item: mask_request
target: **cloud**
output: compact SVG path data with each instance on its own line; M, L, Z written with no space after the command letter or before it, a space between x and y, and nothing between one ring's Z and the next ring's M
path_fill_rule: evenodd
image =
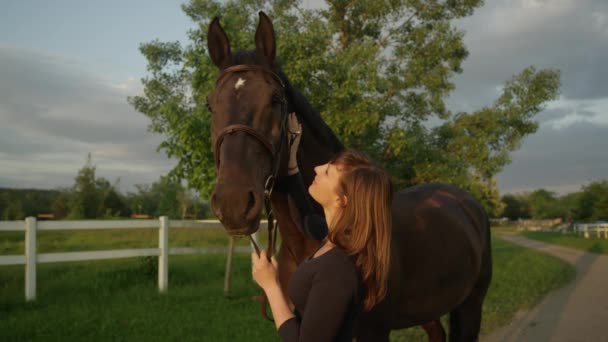
M596 99L573 100L565 98L562 98L549 104L546 111L539 118L539 120L557 130L565 129L574 124L580 122L585 122L600 126L604 126L608 130L608 98Z
M608 126L597 125L587 121L580 121L570 125L565 129L555 129L549 125L542 125L537 133L526 138L524 143L525 147L513 154L513 162L497 177L499 186L504 192L516 192L541 188L546 188L561 193L581 190L580 186L595 180L604 179L608 173L608 160L607 156L608 146Z
M4 46L0 46L0 72L3 76L0 80L0 159L2 163L0 186L52 188L71 185L78 169L84 165L87 153L91 153L99 175L112 181L118 177L122 178L122 189L128 189L139 183L150 183L169 171L176 162L155 151L163 137L147 132L148 119L142 114L136 112L126 101L127 96L141 93L141 85L132 77L119 84L114 84L91 71L84 69L77 61L43 52Z
M608 68L604 67L608 56L608 2L601 0L496 0L488 2L470 17L457 21L455 25L465 31L465 43L471 54L463 65L463 73L455 77L456 89L448 101L452 111L473 111L492 104L499 95L502 84L528 66L533 65L539 68L558 68L562 74L561 98L547 104L546 109L535 117L540 124L539 131L523 140L521 148L512 155L513 162L497 176L499 187L503 192L513 192L544 187L561 193L579 190L581 185L608 175L608 138L608 81Z
M464 73L455 78L457 89L450 102L459 110L470 110L479 106L490 105L497 96L500 85L528 66L533 65L539 68L559 68L562 72L562 94L569 99L608 98L608 68L605 68L605 61L608 54L608 24L604 21L608 14L608 2L601 0L553 0L549 1L533 0L498 0L488 2L470 17L457 21L455 25L465 31L465 42L470 53L469 57L463 65Z

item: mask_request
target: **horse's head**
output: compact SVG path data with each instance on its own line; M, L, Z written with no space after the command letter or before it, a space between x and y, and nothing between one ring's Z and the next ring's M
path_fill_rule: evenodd
M271 20L261 11L260 18L255 37L256 51L234 56L231 52L229 41L217 18L211 22L208 33L208 48L212 61L220 71L215 88L208 98L208 105L212 115L212 139L217 170L217 183L211 195L211 207L230 235L249 235L258 229L264 201L264 192L270 190L280 167L286 159L285 135L286 105L284 83L276 73L275 60L276 49L274 32ZM247 61L239 60L242 56L247 56Z

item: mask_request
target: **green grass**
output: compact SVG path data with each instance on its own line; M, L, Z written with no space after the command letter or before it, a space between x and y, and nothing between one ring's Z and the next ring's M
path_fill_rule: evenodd
M492 226L492 231L495 232L516 232L518 231L518 227L516 226Z
M528 238L545 242L564 246L599 254L608 254L608 240L604 238L597 238L594 233L590 233L591 238L587 239L582 236L568 235L564 235L560 233L552 232L522 232L522 235Z
M23 267L0 267L0 329L3 341L30 341L88 340L103 341L267 341L275 335L273 327L258 316L259 306L249 298L259 293L251 279L249 255L235 255L232 292L233 300L223 297L223 282L225 257L220 255L200 256L173 256L170 260L170 280L168 294L162 295L157 294L155 262L153 258L136 258L123 260L68 263L58 264L42 264L38 266L38 299L33 303L23 304Z
M249 255L235 255L231 299L224 298L222 290L225 262L225 255L170 256L169 292L159 296L156 285L156 258L135 258L118 260L45 264L38 264L38 299L32 303L24 303L24 289L23 266L0 266L0 329L3 341L62 341L67 340L126 341L266 341L278 340L273 324L265 321L259 313L259 304L250 299L260 292L251 279ZM518 310L530 308L540 301L547 292L560 286L572 278L574 271L572 267L554 258L494 239L494 278L484 308L483 332L488 332L507 323ZM90 235L96 242L84 242L89 249L147 247L141 242L150 240L155 247L155 234L148 236L139 232L129 234L132 243L104 241L108 236ZM424 333L420 327L392 332L391 341L426 341ZM194 230L190 233L184 232L179 246L190 242L199 245L209 243ZM62 244L53 245L52 235L39 239L40 249L46 244L48 251L66 250ZM63 237L75 250L84 236L72 232L76 237ZM0 243L9 254L15 253L14 248L0 234ZM136 241L136 236L142 237L142 241Z

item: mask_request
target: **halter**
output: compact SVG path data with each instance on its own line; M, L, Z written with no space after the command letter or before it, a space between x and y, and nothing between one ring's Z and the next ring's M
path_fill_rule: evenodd
M271 76L280 86L281 119L279 143L275 146L268 138L255 129L247 125L237 124L230 125L224 128L217 137L214 148L215 156L216 168L219 169L220 163L220 150L222 142L226 136L237 132L242 132L254 138L264 146L270 154L272 159L272 167L270 175L266 179L264 187L264 201L267 214L269 238L268 255L269 260L274 254L276 246L276 227L270 199L279 171L283 146L286 139L287 111L287 102L285 96L285 85L279 76L268 68L256 65L245 65L241 64L232 66L223 70L216 82L216 87L221 86L229 74L248 71L261 71ZM259 257L260 251L258 245L250 235L250 239Z

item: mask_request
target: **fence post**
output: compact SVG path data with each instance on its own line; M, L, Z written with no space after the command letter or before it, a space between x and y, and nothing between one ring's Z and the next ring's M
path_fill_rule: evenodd
M36 263L37 259L36 252L36 238L37 222L35 217L27 217L25 221L26 228L25 237L25 255L26 259L25 274L25 301L32 301L36 299Z
M225 274L224 289L224 294L226 297L229 296L230 286L230 278L231 272L232 258L234 250L234 238L235 237L231 236L229 238L228 253L227 257Z
M168 283L168 274L169 270L168 267L169 245L168 241L169 233L169 220L167 216L161 216L159 219L160 223L159 236L159 248L158 271L158 282L159 292L163 293L167 291Z

